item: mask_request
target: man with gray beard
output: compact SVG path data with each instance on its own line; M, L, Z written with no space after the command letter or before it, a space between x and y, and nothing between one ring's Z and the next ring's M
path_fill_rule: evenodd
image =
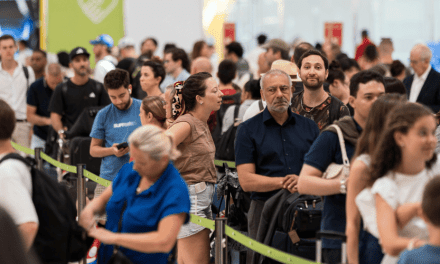
M241 187L246 192L251 192L251 203L248 215L248 231L251 238L255 239L257 234L261 215L265 202L281 189L286 189L293 193L297 191L298 176L306 154L313 142L319 136L319 130L316 124L311 120L293 113L288 105L292 97L291 84L291 77L286 73L279 70L270 70L260 80L262 98L266 101L267 105L263 112L244 122L238 127L235 144L236 166ZM251 259L252 253L248 252L247 261Z
M291 107L293 112L313 120L318 126L320 130L322 130L335 121L350 114L347 106L338 99L325 91L323 85L328 76L329 63L326 57L316 50L307 50L300 58L297 64L299 70L299 74L304 86L304 90L293 97Z

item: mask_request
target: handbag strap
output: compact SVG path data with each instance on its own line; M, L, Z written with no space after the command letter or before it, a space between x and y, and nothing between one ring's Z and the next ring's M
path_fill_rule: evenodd
M349 167L350 165L349 159L348 159L345 146L345 143L342 132L339 126L335 124L332 124L331 127L333 127L336 129L340 145L342 155L343 165Z
M117 233L120 233L122 228L122 226L123 214L127 206L127 200L125 200L125 201L122 208L119 221L118 224L118 229ZM119 248L119 246L115 244L114 247L114 251L117 251Z

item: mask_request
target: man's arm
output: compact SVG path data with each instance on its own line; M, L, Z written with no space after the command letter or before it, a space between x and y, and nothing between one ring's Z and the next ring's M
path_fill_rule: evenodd
M51 125L51 119L47 117L40 116L36 114L37 108L37 107L27 104L27 120L32 124L38 126L44 126Z
M251 163L246 164L242 164L237 166L238 177L241 186L245 192L269 192L274 190L278 190L284 188L288 190L292 193L297 191L297 187L298 175L287 175L284 177L271 177L260 175L255 173L255 164Z
M51 112L50 117L52 125L52 126L56 132L57 131L64 129L63 126L61 119L62 119L62 116L57 113L53 112Z
M38 230L38 224L34 222L25 222L27 223L20 224L18 227L19 230L23 239L25 245L25 249L28 250L30 249L33 244L35 238Z
M116 157L120 157L128 153L129 151L129 147L119 149L116 147L118 143L113 144L112 147L104 147L102 146L104 142L102 139L98 139L92 137L90 149L90 155L93 157L100 158L108 156L115 155Z

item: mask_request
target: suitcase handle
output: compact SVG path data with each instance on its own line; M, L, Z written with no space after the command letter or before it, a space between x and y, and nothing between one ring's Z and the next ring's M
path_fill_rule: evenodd
M346 237L345 233L332 231L318 231L316 234L317 241L316 242L316 261L317 263L321 263L322 255L322 238L333 239L341 240L342 241L341 250L341 263L346 264L347 262L347 254L346 241L347 237Z
M316 238L319 240L323 238L331 239L335 239L340 240L344 243L346 242L347 237L345 234L345 233L333 231L318 231L316 234Z

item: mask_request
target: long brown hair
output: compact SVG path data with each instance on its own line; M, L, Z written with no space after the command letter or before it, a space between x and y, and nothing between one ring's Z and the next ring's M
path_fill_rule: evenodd
M371 183L382 177L388 172L395 169L401 162L402 156L401 150L395 141L394 135L397 131L406 134L420 118L427 116L432 116L433 114L431 110L425 106L415 103L406 102L395 107L388 115L384 130L380 137L379 142L372 156L371 169ZM425 163L428 170L437 159L436 153L430 160Z
M165 105L164 99L158 96L146 96L142 101L142 108L145 112L147 114L151 112L154 118L160 122L160 123L164 124L166 119L166 112L164 108L164 103Z
M365 128L362 133L358 141L356 148L355 155L353 156L353 160L360 155L365 153L366 154L372 155L374 148L378 142L380 134L384 130L384 126L386 121L387 114L396 106L406 101L406 96L398 94L387 94L378 98L373 104L369 113L366 123Z

